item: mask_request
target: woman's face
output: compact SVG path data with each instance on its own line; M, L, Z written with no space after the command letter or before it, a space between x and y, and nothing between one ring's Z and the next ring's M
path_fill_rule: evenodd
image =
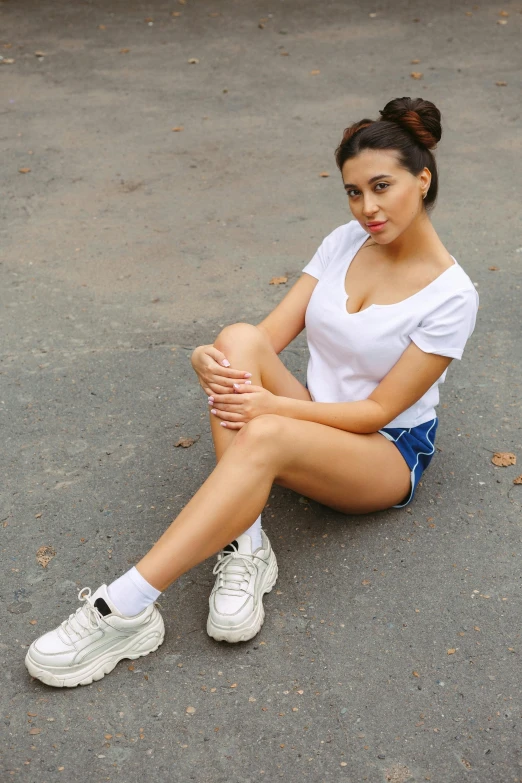
M342 169L342 176L353 216L378 244L389 244L409 227L417 217L424 214L422 194L427 191L431 178L430 170L426 168L416 177L398 164L398 153L393 150L367 150L363 151L353 158L346 161ZM370 228L372 223L384 223L381 227Z

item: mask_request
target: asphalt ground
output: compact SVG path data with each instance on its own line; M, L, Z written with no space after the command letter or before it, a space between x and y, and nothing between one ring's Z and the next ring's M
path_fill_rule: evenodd
M521 728L520 541L522 487L512 483L522 470L521 391L520 48L521 4L438 2L233 1L103 2L0 2L0 142L2 151L0 387L1 429L1 644L2 781L204 781L224 783L277 780L512 783L522 780ZM192 350L235 321L259 322L283 297L326 234L350 218L332 155L344 127L404 95L432 99L443 114L443 137L437 152L441 186L433 222L443 241L474 281L481 299L476 329L461 362L453 361L441 394L437 452L410 507L363 516L346 516L276 486L262 517L280 563L277 588L265 598L266 623L254 641L232 646L210 640L205 631L213 561L207 561L180 579L160 600L168 632L162 648L144 659L120 663L111 675L89 687L57 691L29 678L22 662L29 643L76 610L78 589L112 580L142 556L215 467L206 400L189 363ZM304 333L281 354L290 370L304 381L308 353ZM519 464L497 468L490 460L496 451L514 453ZM44 568L35 557L42 545L57 553ZM190 448L174 447L181 437L196 439Z

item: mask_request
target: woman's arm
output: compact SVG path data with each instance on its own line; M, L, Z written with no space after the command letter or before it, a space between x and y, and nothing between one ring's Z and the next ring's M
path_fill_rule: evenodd
M313 291L318 281L314 276L304 273L275 308L262 322L256 325L268 338L277 354L291 343L305 327L305 313Z
M276 396L277 414L303 420L312 421L355 433L370 433L378 431L419 400L438 379L451 362L453 358L424 352L415 343L411 343L392 368L366 400L350 402L332 403L311 402Z
M239 429L255 417L265 414L273 414L315 422L347 431L366 434L375 432L384 427L409 408L426 393L442 374L453 358L425 352L412 342L389 372L366 400L335 403L300 400L276 395L260 386L235 383L236 393L227 395L215 395L215 408L212 412L224 421L224 426Z
M333 403L311 402L284 397L277 397L277 414L282 416L315 422L347 431L357 433L372 433L386 425L382 423L383 411L379 404L370 400L366 400L351 402Z

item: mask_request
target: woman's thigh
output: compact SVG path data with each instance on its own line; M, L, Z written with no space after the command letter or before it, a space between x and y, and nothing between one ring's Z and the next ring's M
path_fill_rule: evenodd
M266 415L255 418L238 432L238 440L250 439L252 449L258 444L261 452L265 451L268 459L274 459L275 483L319 502L343 513L362 514L385 509L400 503L411 489L410 469L395 445L379 433L365 434L352 433L316 423L272 415Z
M226 355L234 369L245 369L249 370L254 369L247 365L249 360L257 362L260 375L261 385L275 395L310 401L311 398L307 388L289 371L275 351L267 336L254 325L239 322L225 327L215 340L214 345Z

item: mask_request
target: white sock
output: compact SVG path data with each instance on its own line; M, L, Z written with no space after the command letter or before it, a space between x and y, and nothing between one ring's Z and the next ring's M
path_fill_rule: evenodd
M262 528L261 519L261 513L253 524L244 532L249 535L252 541L252 552L262 546L262 537L261 532Z
M148 583L135 567L134 567L109 585L107 589L110 600L122 615L129 617L136 615L140 613L158 598L161 592Z

